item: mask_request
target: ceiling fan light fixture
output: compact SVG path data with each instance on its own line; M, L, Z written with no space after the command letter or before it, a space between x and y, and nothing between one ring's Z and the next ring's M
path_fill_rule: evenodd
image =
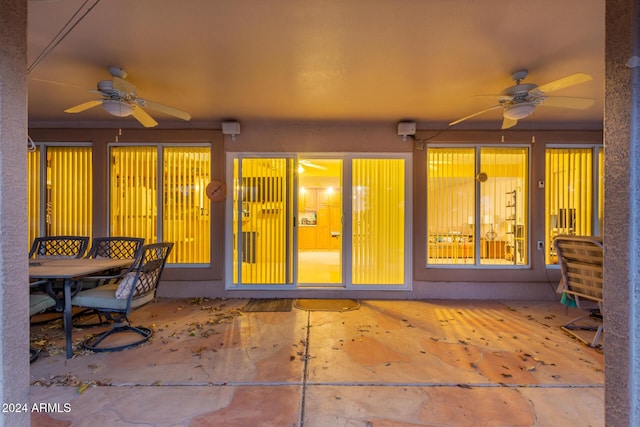
M130 116L133 112L133 107L129 104L125 102L118 100L109 99L103 101L102 104L103 108L109 113L115 116L120 117L125 117Z
M507 107L504 109L503 116L508 119L514 120L518 120L527 117L532 114L535 109L535 105L530 102L522 102Z

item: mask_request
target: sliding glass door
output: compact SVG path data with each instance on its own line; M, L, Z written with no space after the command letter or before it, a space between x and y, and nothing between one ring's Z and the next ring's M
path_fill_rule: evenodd
M408 289L409 251L407 247L411 207L407 206L409 174L408 158L402 155L361 156L353 155L331 156L248 156L229 154L234 187L228 213L228 222L233 230L228 235L227 247L232 256L227 265L232 288L261 286L270 289L308 287L381 288Z

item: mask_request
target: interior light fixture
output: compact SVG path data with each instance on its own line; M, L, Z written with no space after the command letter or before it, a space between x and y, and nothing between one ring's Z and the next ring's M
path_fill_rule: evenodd
M120 117L125 117L130 116L133 112L133 107L129 104L120 100L108 99L102 102L102 107L109 113L115 116Z
M519 103L506 107L504 110L503 116L508 119L514 120L518 120L527 117L532 114L535 109L535 105L530 102L527 101Z

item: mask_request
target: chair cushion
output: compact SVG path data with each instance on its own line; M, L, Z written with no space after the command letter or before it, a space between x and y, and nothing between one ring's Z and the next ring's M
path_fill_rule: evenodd
M52 307L56 305L55 301L49 296L45 294L30 294L29 298L30 304L30 316L34 316L36 314L43 312Z
M127 299L120 299L115 297L115 293L118 288L119 284L109 284L80 292L72 298L72 305L89 308L120 311L126 311ZM133 299L131 303L131 308L135 308L151 301L155 298L153 294L149 294L139 298Z
M135 281L136 274L135 272L131 272L127 274L120 282L115 292L115 298L120 299L127 299L132 291L133 285Z

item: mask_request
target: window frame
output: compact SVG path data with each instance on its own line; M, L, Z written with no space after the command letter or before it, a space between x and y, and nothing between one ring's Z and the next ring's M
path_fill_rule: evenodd
M558 143L547 143L544 149L544 179L545 189L544 202L543 219L544 229L543 227L545 241L550 243L545 244L544 257L545 268L560 269L559 263L548 263L551 257L550 254L553 250L552 245L551 233L547 226L548 205L549 201L547 197L547 184L546 179L548 170L547 157L548 150L560 149L565 150L570 150L587 149L591 150L591 157L592 161L591 166L592 180L593 184L591 190L591 222L590 226L591 232L588 236L597 236L601 235L602 206L604 199L603 188L604 168L604 145L596 143L578 143L574 144ZM602 168L599 167L602 160Z
M45 199L47 194L47 149L55 147L80 148L85 147L90 149L91 153L91 158L89 163L92 173L92 181L90 185L90 192L93 193L93 188L94 184L93 173L96 173L93 169L94 156L95 156L93 144L87 141L77 142L72 142L47 141L43 142L35 142L33 146L37 147L32 151L39 151L39 155L38 164L39 168L38 185L37 183L39 194L36 195L38 205L36 210L38 217L35 221L28 219L29 229L29 245L34 237L47 236L47 208ZM90 213L91 222L93 221L94 211L94 206L93 197L91 197L91 206L87 209ZM88 236L91 237L91 233L94 225L90 223ZM32 231L31 227L31 223L37 223L37 229Z
M108 166L106 172L106 207L107 211L106 222L106 230L110 236L112 232L111 214L112 210L111 198L112 158L112 148L117 147L155 147L157 154L157 173L156 184L157 188L156 201L157 214L156 219L156 239L162 242L165 234L164 229L165 210L164 207L164 162L165 148L177 147L184 148L188 147L199 148L207 148L209 151L209 180L213 179L214 175L214 151L212 142L208 142L204 143L200 142L183 143L167 142L142 142L129 141L125 142L111 142L107 144L106 154L108 161ZM213 241L212 237L213 227L212 213L213 209L212 202L208 199L206 200L209 205L209 233L206 237L209 241L209 263L185 263L167 262L166 267L170 269L178 268L183 269L211 269L218 261L214 258Z
M481 143L430 143L425 150L425 217L425 242L426 246L425 257L422 261L422 265L425 270L439 269L464 270L476 269L489 270L523 270L530 269L532 265L532 237L531 233L532 227L532 164L534 152L531 145L524 143L511 144ZM481 149L524 149L526 153L526 171L524 175L527 190L525 195L526 207L524 213L526 217L525 232L526 239L525 244L526 262L520 264L516 263L509 263L491 264L482 262L481 253L481 228L474 224L473 233L473 262L467 263L460 263L438 264L429 262L429 208L428 204L429 184L429 149L474 149L474 178L481 172ZM473 214L475 218L481 218L481 189L476 180L474 187L474 210Z

